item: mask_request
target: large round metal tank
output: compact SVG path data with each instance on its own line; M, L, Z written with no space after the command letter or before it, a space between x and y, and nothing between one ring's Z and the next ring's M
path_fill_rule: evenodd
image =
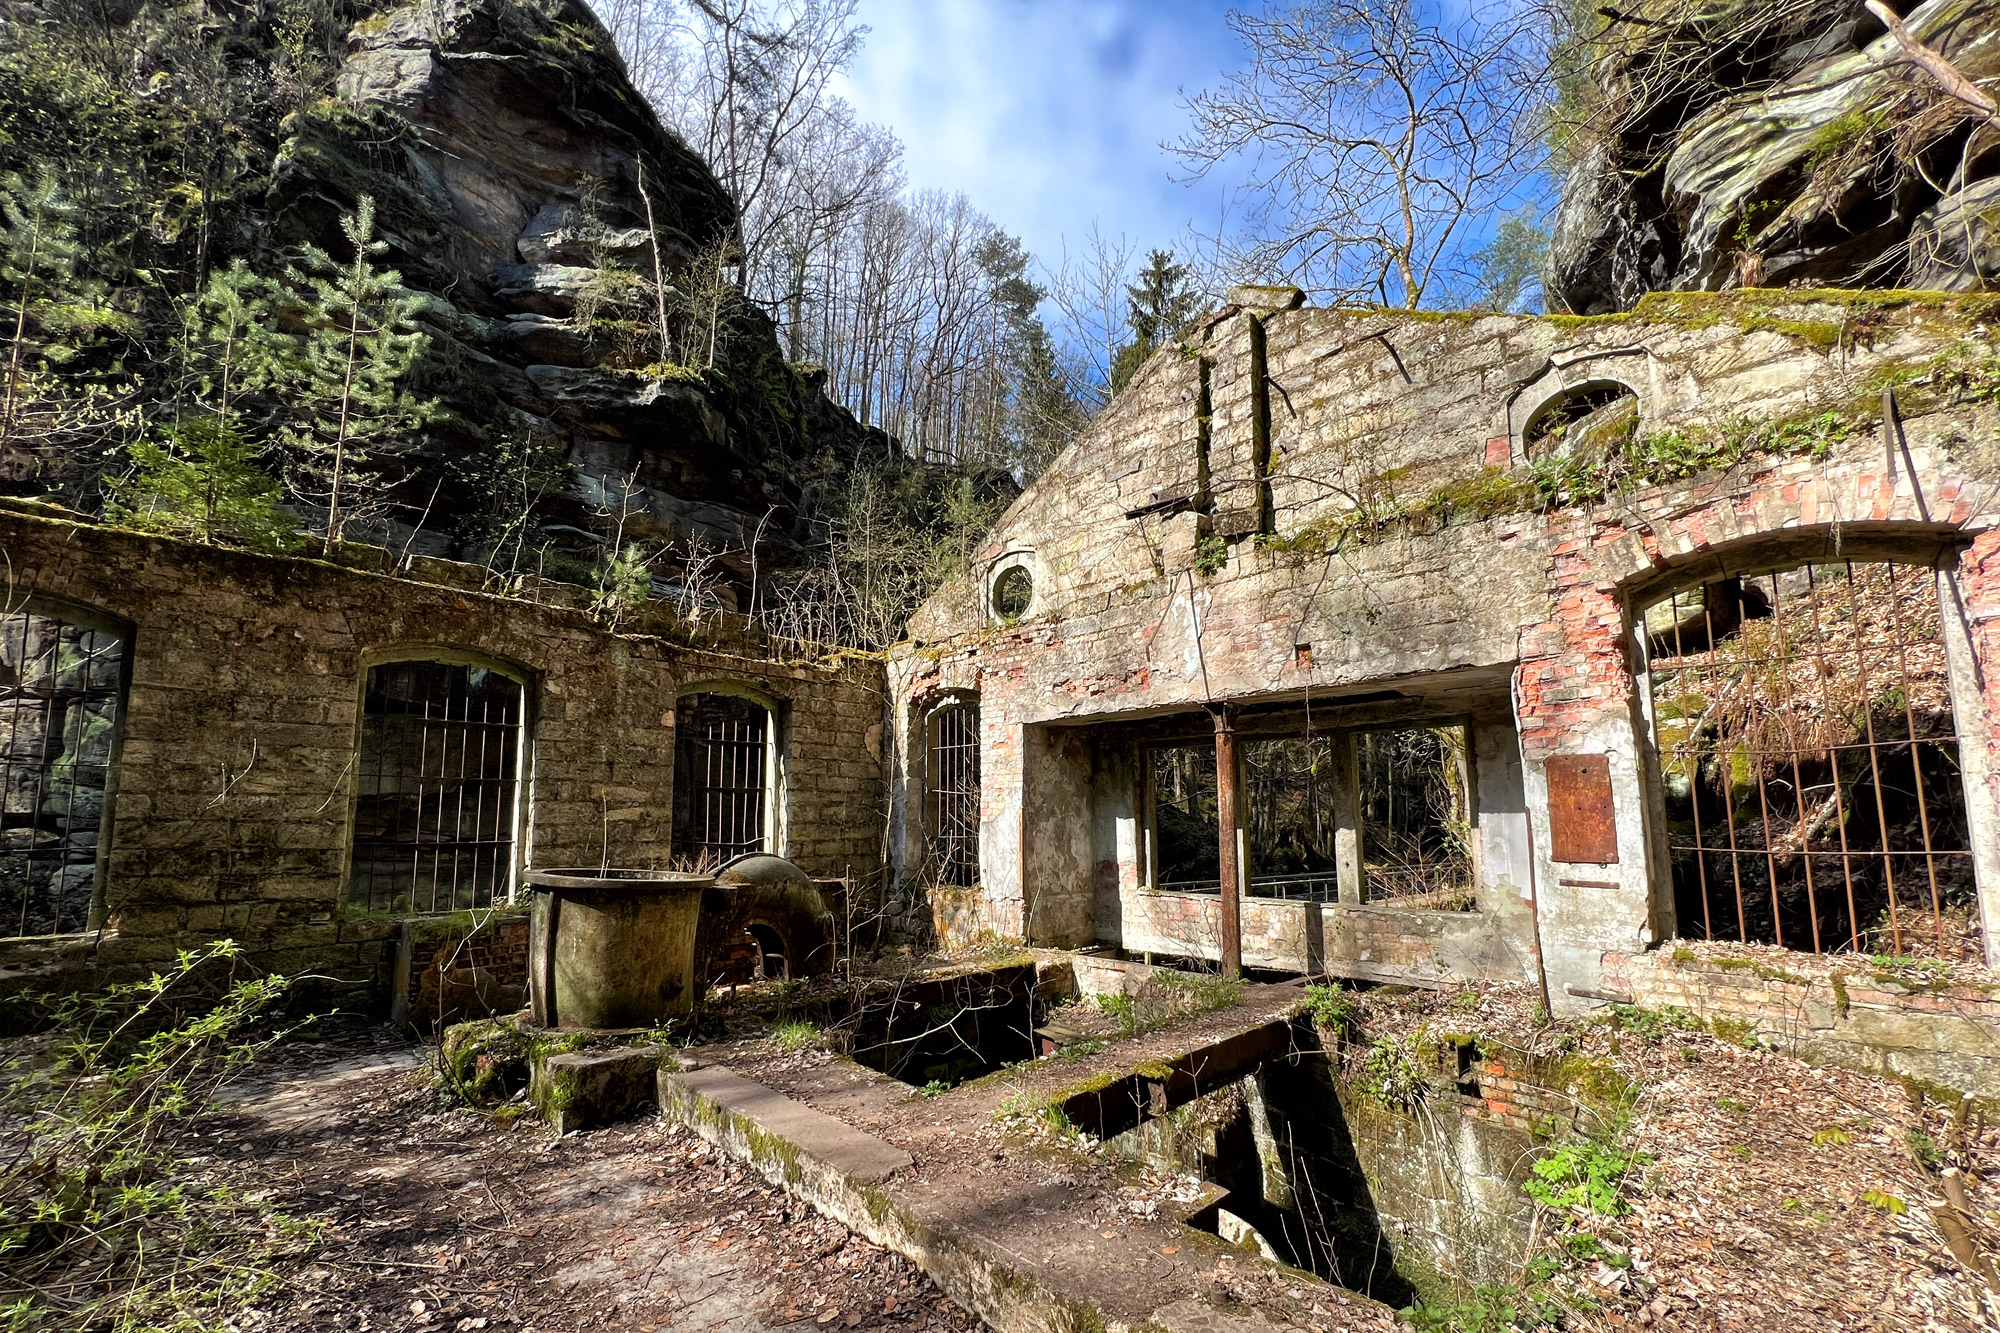
M524 879L533 891L529 970L534 1022L543 1027L590 1028L643 1028L691 1013L699 996L694 964L703 892L716 884L713 875L646 870L564 868L529 871Z

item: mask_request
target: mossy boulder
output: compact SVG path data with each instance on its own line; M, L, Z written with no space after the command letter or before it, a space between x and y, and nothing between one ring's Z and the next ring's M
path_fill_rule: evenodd
M517 1018L511 1016L456 1024L446 1029L441 1046L441 1066L447 1083L462 1100L476 1107L494 1107L508 1101L528 1086L535 1039L522 1029Z

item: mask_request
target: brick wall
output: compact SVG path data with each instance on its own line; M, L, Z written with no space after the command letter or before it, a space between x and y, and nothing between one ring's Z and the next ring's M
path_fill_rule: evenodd
M527 1005L529 922L525 911L511 910L497 913L460 914L441 920L406 920L402 926L392 980L399 990L401 1002L391 1004L391 1021L404 1022L421 1031L461 1019L516 1012Z
M1740 946L1673 945L1641 955L1608 955L1604 960L1604 985L1642 1007L1680 1010L1808 1060L1893 1078L1905 1078L1987 1100L2000 1099L2000 982L1955 980L1950 974L1878 965L1854 955L1813 956Z
M883 815L881 663L856 654L809 666L759 659L759 642L735 628L696 642L660 618L643 618L613 633L583 611L300 559L259 556L12 513L0 513L0 548L11 571L14 605L58 598L131 625L131 665L98 935L0 941L0 988L146 968L201 940L233 936L267 967L320 972L353 983L380 977L399 920L358 914L345 900L362 683L368 663L447 651L511 666L530 678L532 778L524 799L522 855L528 865L669 864L676 689L708 680L747 683L778 701L784 757L785 849L812 875L869 874L878 864ZM467 572L426 561L425 578Z
M1085 802L1047 799L1022 755L1030 729L1190 713L1211 702L1312 704L1317 726L1348 726L1504 707L1519 730L1519 798L1523 848L1513 896L1482 899L1481 915L1523 910L1533 891L1554 1004L1584 1008L1606 953L1634 953L1674 933L1673 902L1631 633L1632 608L1735 567L1842 558L1953 562L1969 608L1953 688L1986 797L1973 820L1993 939L2000 931L2000 540L2000 478L1991 455L1996 409L1913 388L1893 442L1875 422L1883 377L1925 377L1992 313L1987 298L1916 298L1887 310L1883 337L1830 355L1820 340L1774 328L1769 296L1717 294L1601 320L1459 317L1306 309L1262 313L1269 386L1270 465L1255 476L1249 312L1226 311L1153 361L1005 516L967 570L924 605L890 667L899 706L943 687L979 694L985 738L981 907L953 911L1002 933L1026 932L1024 901L1052 892L1044 845L1107 813L1104 789ZM1851 426L1818 457L1752 454L1737 465L1543 512L1525 470L1523 423L1564 386L1606 377L1631 384L1640 403L1639 430L1709 438L1735 420L1797 421L1835 412ZM1545 765L1576 754L1607 758L1616 859L1582 864L1553 861ZM1096 938L1140 948L1119 933L1171 924L1106 892L1107 840L1099 837ZM985 577L999 559L1033 570L1035 599L1020 621L1002 624L989 611ZM921 765L899 723L898 854L909 867ZM1840 292L1785 297L1798 330L1848 317ZM1268 490L1271 531L1216 541L1250 501L1219 489ZM1209 502L1197 486L1202 374L1211 396ZM1528 950L1486 964L1531 977Z

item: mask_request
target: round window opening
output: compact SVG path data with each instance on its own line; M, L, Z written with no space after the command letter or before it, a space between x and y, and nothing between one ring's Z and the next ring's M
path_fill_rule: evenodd
M1523 450L1532 461L1569 451L1570 447L1608 433L1629 433L1637 422L1638 400L1631 388L1618 382L1602 381L1576 387L1559 395L1537 411L1523 430Z
M1033 580L1029 570L1019 566L1012 566L1002 571L996 579L993 587L992 604L996 613L1005 618L1011 619L1024 615L1030 607L1033 595Z

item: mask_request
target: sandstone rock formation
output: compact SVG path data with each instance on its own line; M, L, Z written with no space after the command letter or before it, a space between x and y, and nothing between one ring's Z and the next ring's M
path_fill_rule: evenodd
M827 400L816 377L786 364L768 320L741 305L728 316L711 366L658 366L658 338L632 320L577 318L606 267L652 275L654 226L670 284L702 258L712 267L735 228L734 206L702 161L660 121L628 80L610 35L579 0L423 0L381 12L355 26L334 97L300 112L272 178L269 215L280 239L335 240L338 216L365 193L376 197L389 256L410 287L431 295L424 317L435 339L426 388L447 400L461 428L439 430L423 455L405 459L404 501L448 515L465 457L505 431L557 439L578 474L571 535L587 545L588 509L624 508L623 536L705 546L745 570L757 544L768 568L797 531L813 481L890 442Z
M1599 11L1585 112L1554 226L1546 280L1551 306L1585 314L1627 309L1647 290L1812 284L1978 290L2000 275L1995 233L2000 132L1905 60L1884 26L1856 5L1809 4L1801 0L1648 0ZM2000 73L2000 5L1991 0L1896 3L1911 32L1974 81Z

